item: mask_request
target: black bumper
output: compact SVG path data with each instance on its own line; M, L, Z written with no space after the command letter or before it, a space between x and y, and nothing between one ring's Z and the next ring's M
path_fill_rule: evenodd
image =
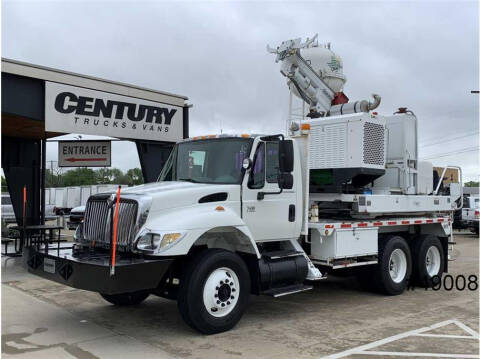
M81 222L75 222L67 221L67 225L68 229L76 229Z
M75 288L106 294L117 294L145 290L155 289L168 269L173 260L168 258L156 259L131 258L117 257L114 276L110 276L110 256L103 254L97 254L73 255L72 249L50 250L48 255L41 250L38 251L32 247L24 248L24 259L29 272L44 278Z

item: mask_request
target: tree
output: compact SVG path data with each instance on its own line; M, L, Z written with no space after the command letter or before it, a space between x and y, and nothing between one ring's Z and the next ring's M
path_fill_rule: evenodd
M126 176L127 184L130 186L139 185L144 183L143 175L141 169L139 168L132 168L134 169L129 169L126 173L125 178Z
M96 183L103 184L127 184L127 181L123 173L120 169L116 168L102 168L96 171Z
M81 167L83 168L75 168L77 169L67 171L62 177L63 186L73 186L90 185L95 183L96 178L96 174L94 170L87 168Z
M476 181L470 181L468 182L467 182L463 185L466 187L479 187L480 182Z
M129 169L125 174L119 168L101 168L97 170L94 170L90 168L82 167L81 168L71 169L62 174L54 170L47 169L45 175L46 183L46 187L58 187L103 184L122 184L131 186L145 183L144 182L142 172L140 168ZM4 185L4 180L2 176L2 188Z
M60 177L49 169L46 169L45 176L45 185L47 188L56 187L60 186L61 185L60 182L61 182Z

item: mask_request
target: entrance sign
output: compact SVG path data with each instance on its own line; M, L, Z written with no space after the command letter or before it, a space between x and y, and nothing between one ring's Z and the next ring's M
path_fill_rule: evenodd
M59 167L107 167L111 165L111 141L58 141L58 163Z
M143 139L147 140L175 142L183 138L183 120L182 107L89 89L45 81L45 129L49 132L75 133L107 136L130 139Z

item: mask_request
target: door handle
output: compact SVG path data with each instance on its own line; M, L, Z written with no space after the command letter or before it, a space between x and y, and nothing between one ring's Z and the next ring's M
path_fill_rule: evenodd
M290 204L289 207L289 211L288 216L289 222L294 222L295 220L295 206L294 204Z

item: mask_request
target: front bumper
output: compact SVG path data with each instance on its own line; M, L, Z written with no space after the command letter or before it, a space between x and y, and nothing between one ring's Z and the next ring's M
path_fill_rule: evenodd
M76 229L81 222L77 222L67 221L67 225L68 229Z
M152 290L156 288L172 262L172 258L153 259L122 257L118 255L114 275L110 277L110 256L103 253L75 253L70 249L50 249L48 254L32 247L26 247L24 251L25 264L29 272L43 278L75 288L106 294L117 294L145 290Z

